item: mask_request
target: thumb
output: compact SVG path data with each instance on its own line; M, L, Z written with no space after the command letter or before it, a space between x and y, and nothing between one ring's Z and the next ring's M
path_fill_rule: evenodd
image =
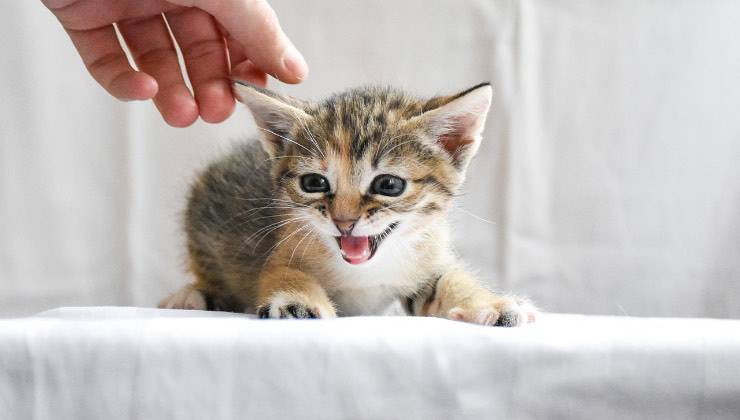
M265 0L168 0L170 3L188 7L197 7L212 15L231 35L244 49L245 54L249 59L253 63L263 71L287 83L299 83L308 76L308 67L304 59L282 30L274 11Z

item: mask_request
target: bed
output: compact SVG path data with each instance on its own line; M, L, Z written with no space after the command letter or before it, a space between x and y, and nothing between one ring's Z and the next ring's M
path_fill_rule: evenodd
M647 318L546 314L535 324L516 329L483 327L433 318L395 317L359 317L330 320L259 320L243 314L122 307L57 308L34 316L0 321L0 419L228 419L232 418L387 419L463 419L491 418L638 419L737 419L740 415L740 320Z

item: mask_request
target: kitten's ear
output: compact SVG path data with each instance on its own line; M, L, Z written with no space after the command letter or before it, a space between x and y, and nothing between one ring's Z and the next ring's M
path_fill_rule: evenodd
M488 83L483 83L452 96L434 98L426 102L424 106L425 112L414 119L431 134L437 145L449 154L455 167L463 171L478 149L492 99L492 86Z
M268 90L235 80L233 87L236 97L250 109L257 125L263 132L261 137L263 148L272 157L281 155L286 149L291 130L299 119L306 121L312 118L302 109L306 104L298 99L282 96Z

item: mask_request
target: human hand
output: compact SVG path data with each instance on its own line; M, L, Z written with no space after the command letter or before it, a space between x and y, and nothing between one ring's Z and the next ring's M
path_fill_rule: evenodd
M233 77L265 86L267 73L287 83L299 83L307 76L308 68L303 58L281 29L275 13L265 0L42 0L65 28L87 68L96 81L112 95L120 100L141 100L152 99L166 122L175 127L190 126L199 116L206 122L214 123L224 121L234 110L234 98L229 77ZM194 92L194 98L186 85L179 66L174 44L168 32L167 23L182 53L187 73ZM134 70L129 63L115 33L114 22L123 37L140 71Z

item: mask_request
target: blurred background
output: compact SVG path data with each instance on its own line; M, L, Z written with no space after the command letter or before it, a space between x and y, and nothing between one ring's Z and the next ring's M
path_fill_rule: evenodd
M740 317L740 4L733 0L649 0L626 2L579 0L345 0L299 1L271 0L284 28L312 67L309 79L298 87L271 81L271 88L284 93L315 99L355 85L375 83L394 85L425 96L455 92L483 81L491 81L496 91L483 143L453 217L459 253L496 289L529 295L547 311L649 316ZM180 222L187 188L196 171L235 142L246 141L257 132L242 106L226 123L178 129L167 126L151 103L119 103L103 91L87 73L66 34L39 1L3 2L0 20L0 316L20 316L59 306L90 305L152 305L190 279L184 268L185 254Z

